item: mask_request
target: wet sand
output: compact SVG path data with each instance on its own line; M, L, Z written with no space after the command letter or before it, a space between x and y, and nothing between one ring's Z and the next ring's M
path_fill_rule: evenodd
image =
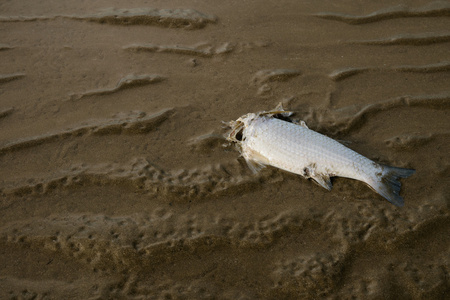
M450 204L449 200L450 148L450 5L448 1L310 1L133 1L51 1L39 2L30 0L2 2L0 6L0 299L445 299L450 295ZM225 146L223 121L230 121L244 114L273 108L280 102L297 113L295 117L306 121L309 127L345 143L349 147L375 161L389 165L416 169L414 176L401 181L405 207L396 208L359 181L335 177L331 193L302 177L271 168L253 175L234 147Z

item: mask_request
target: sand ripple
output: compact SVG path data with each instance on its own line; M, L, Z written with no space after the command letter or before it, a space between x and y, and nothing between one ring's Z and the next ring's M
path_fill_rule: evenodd
M450 172L448 115L450 104L449 4L447 0L400 5L366 1L232 1L180 1L164 9L146 7L115 0L117 8L103 9L100 1L48 1L3 1L1 5L0 89L0 299L444 299L449 293L450 210L448 176ZM310 128L330 136L379 163L416 169L415 175L402 182L405 207L396 208L359 181L333 177L333 191L327 191L298 176L269 167L254 175L238 152L226 142L224 123L247 113L271 109L281 102Z

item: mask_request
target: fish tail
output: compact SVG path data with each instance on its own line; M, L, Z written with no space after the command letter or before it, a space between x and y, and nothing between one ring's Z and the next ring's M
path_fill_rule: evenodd
M401 188L401 184L398 178L407 178L415 173L415 169L409 169L393 167L382 165L382 170L381 176L377 176L369 185L378 193L390 202L395 205L400 207L404 205L404 200L399 194Z

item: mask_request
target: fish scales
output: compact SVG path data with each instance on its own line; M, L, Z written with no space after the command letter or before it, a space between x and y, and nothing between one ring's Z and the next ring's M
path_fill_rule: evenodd
M261 168L268 165L306 177L314 179L318 184L329 190L333 187L329 177L337 176L350 178L362 181L392 203L398 206L403 206L403 199L399 194L401 185L398 179L408 177L413 174L415 170L392 167L379 164L348 148L333 139L309 129L304 122L297 124L290 121L289 117L292 113L286 111L279 105L275 110L266 112L252 113L243 116L237 120L230 123L232 130L227 137L228 141L236 142L243 156L252 170L256 173Z
M256 152L266 158L268 163L275 167L301 175L305 174L304 169L315 165L316 172L321 173L327 173L335 176L350 177L357 177L361 180L365 179L364 174L370 172L374 173L375 169L372 161L339 143L327 137L302 126L276 119L263 116L256 119L244 131L245 140L243 142L243 150L251 149L250 152Z

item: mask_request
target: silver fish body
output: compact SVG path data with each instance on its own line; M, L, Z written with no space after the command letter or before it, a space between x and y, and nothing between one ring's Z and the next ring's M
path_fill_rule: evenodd
M256 172L263 166L268 165L312 179L325 188L331 191L332 185L330 177L337 176L351 178L364 182L389 201L398 206L403 206L404 200L399 194L401 185L397 178L406 178L413 174L415 170L391 167L379 164L359 154L336 141L326 136L309 129L304 122L298 124L279 119L273 116L289 117L291 113L284 111L281 107L273 111L247 114L229 124L233 129L226 139L237 143L243 156L252 170Z

